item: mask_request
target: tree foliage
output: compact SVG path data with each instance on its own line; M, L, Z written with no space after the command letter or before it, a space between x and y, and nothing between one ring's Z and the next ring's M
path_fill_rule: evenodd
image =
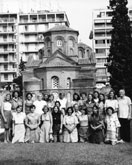
M19 66L19 76L12 81L17 84L20 88L21 93L23 88L22 75L22 71L26 70L25 69L25 62L21 59L23 58L21 58Z
M107 62L108 73L109 71L111 75L110 78L110 83L113 89L117 92L120 88L124 88L126 91L127 95L129 95L132 99L132 42L131 31L130 20L128 14L128 8L126 7L127 3L127 0L110 0L110 9L112 9L112 19L111 21L113 28L111 32L111 42L110 51Z

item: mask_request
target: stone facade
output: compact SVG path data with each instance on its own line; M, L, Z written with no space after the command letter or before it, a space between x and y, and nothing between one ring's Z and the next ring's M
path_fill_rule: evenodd
M85 44L81 43L78 43L78 38L79 32L68 27L63 25L58 25L44 33L44 48L39 51L38 56L39 54L39 59L35 61L31 55L26 65L26 69L23 73L23 80L24 86L26 91L42 90L50 93L51 92L76 92L83 92L81 91L89 92L89 90L92 90L95 86L95 59L94 54L91 48Z

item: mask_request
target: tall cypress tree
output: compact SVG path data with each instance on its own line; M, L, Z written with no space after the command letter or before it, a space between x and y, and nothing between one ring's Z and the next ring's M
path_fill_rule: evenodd
M126 6L128 2L126 1L128 0L110 0L110 9L112 9L112 19L111 21L113 29L112 28L111 35L111 40L110 53L108 57L107 64L108 72L111 74L110 79L110 83L113 89L114 89L117 93L120 88L124 88L126 91L127 95L131 97L132 99L132 42L131 31L130 20L128 14L128 9Z

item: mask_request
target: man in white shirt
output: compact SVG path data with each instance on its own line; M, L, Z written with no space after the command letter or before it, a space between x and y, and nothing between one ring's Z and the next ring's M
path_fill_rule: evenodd
M35 100L33 104L36 106L35 114L36 113L40 115L44 112L42 110L45 105L47 105L47 102L43 100L42 101L43 95L41 94L42 93L38 94L36 102Z
M67 104L67 98L65 97L65 93L59 93L59 98L56 100L59 101L61 105L60 108L61 109L65 109L66 111L67 106L66 108Z
M119 95L120 97L118 99L119 108L119 112L118 115L121 126L120 131L120 135L121 139L122 139L127 142L130 142L130 126L131 110L131 99L129 97L125 96L125 91L126 90L122 89L119 91Z

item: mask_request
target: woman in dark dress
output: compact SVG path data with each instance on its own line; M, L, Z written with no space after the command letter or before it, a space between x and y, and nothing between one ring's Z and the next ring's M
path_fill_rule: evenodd
M93 108L93 112L91 116L89 121L91 130L90 134L91 133L89 141L92 143L101 144L99 143L103 142L103 130L104 126L103 121L100 115L99 116L99 111L98 106L94 106Z
M53 134L54 142L62 142L62 130L63 120L63 116L59 108L60 107L54 106L52 114L53 122Z

